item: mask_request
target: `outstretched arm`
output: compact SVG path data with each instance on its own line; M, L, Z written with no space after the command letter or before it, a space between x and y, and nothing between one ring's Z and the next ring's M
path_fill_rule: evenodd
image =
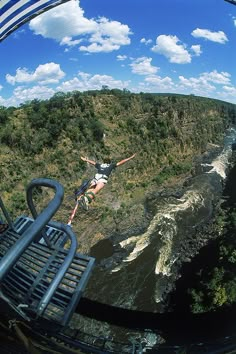
M131 156L118 162L116 165L117 166L119 166L127 162L135 157L136 153Z
M95 161L91 160L88 159L84 157L80 157L82 161L83 160L85 162L87 162L93 165L97 164L96 163Z

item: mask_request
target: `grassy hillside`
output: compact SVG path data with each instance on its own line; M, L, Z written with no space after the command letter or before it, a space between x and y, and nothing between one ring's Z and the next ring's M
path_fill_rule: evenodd
M226 128L236 121L236 112L235 105L215 100L192 96L143 94L135 94L125 91L104 89L100 91L92 91L83 93L75 92L69 94L59 93L47 101L34 100L17 108L12 107L8 108L0 107L0 155L1 195L13 218L19 215L29 213L25 199L25 187L33 178L46 177L58 180L65 187L65 200L55 219L66 223L74 205L73 201L67 199L84 178L93 177L94 169L80 160L80 156L86 156L92 159L101 161L108 154L115 162L137 152L136 158L118 169L113 175L106 187L97 198L89 213L83 217L76 215L74 227L81 241L86 240L87 246L83 245L85 251L99 239L103 238L107 230L127 225L132 217L140 221L144 212L142 206L146 196L166 184L176 183L180 177L191 172L193 157L205 151L208 143L221 144ZM38 196L37 202L40 207L46 203L48 197L46 191Z

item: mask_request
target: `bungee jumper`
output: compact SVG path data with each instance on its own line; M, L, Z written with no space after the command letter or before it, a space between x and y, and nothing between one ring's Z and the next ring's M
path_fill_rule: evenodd
M115 168L122 165L135 157L136 154L133 155L120 161L116 163L111 161L109 158L104 159L103 163L99 163L81 156L81 160L90 164L94 165L97 170L97 172L93 178L84 181L81 185L74 193L76 204L69 218L67 225L70 226L75 215L79 205L86 211L89 209L89 204L95 199L95 195L104 187L107 182L110 175Z
M124 164L135 157L136 154L133 154L133 155L118 162L112 162L110 158L105 158L103 162L101 163L96 162L85 157L81 156L81 160L95 166L97 170L97 172L92 180L91 180L89 188L87 189L85 193L77 197L78 202L80 203L85 210L88 210L89 206L90 203L95 199L95 195L106 185L110 175L115 168Z

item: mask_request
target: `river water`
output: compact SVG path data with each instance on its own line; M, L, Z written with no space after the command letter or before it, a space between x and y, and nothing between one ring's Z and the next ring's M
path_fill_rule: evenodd
M115 238L101 241L100 245L103 249L105 258L95 270L91 280L88 285L86 295L92 300L126 309L159 313L165 311L168 299L168 294L173 291L176 280L181 277L180 270L183 264L190 261L209 240L202 230L204 226L211 220L215 207L221 198L230 158L232 153L231 147L236 137L236 129L230 128L226 135L223 148L216 149L217 153L206 154L197 162L194 176L187 179L181 191L174 196L158 196L149 206L151 218L148 226L145 231L139 234L131 234L123 240L118 242ZM99 245L93 249L93 256L99 256Z

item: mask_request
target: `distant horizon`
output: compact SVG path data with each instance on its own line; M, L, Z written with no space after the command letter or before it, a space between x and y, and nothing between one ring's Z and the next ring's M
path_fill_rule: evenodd
M178 96L189 97L189 96L200 99L213 100L232 105L235 105L235 103L228 102L223 100L219 98L215 98L196 95L194 94L172 93L164 92L160 93L156 92L132 92L126 89L123 90L115 88L109 89L111 88L107 88L106 90L111 91L115 90L132 94L139 95L147 94L159 96ZM8 108L12 108L16 109L20 108L25 105L30 104L37 99L40 103L41 101L43 102L51 99L58 94L71 95L72 95L78 92L79 93L83 94L97 92L103 94L101 93L105 90L102 88L100 89L91 89L84 91L75 90L66 92L58 91L54 93L51 97L43 99L36 98L21 103L17 106L0 106L0 108L2 107L6 109Z
M0 81L0 106L9 107L17 107L28 101L48 99L59 92L99 90L105 85L110 89L126 89L133 93L175 94L199 96L236 104L236 75L234 65L236 57L234 49L236 45L236 7L224 0L200 0L196 3L190 3L186 0L158 0L128 0L125 4L118 1L99 0L96 4L91 0L71 0L36 17L13 32L0 43L1 62Z

